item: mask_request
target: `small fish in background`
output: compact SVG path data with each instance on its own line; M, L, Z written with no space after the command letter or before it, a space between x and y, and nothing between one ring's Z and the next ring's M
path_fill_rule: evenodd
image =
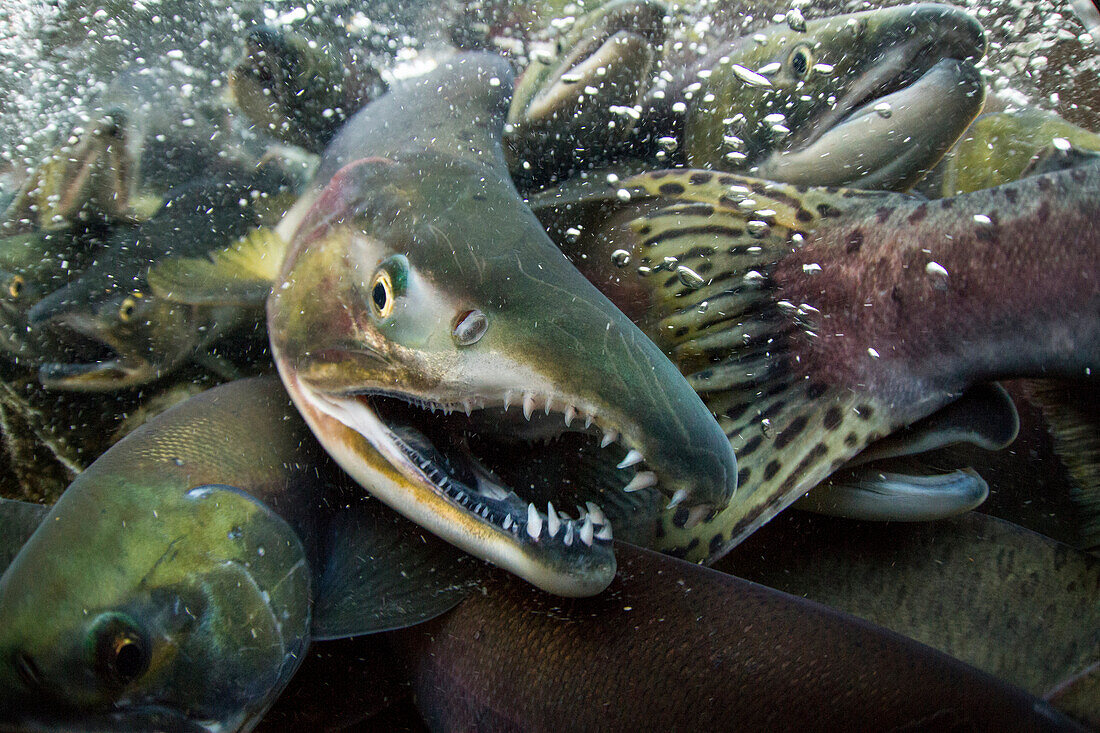
M690 531L680 526L687 517L668 511L658 549L698 560L718 558L776 513L878 441L943 409L979 383L1022 376L1081 377L1100 364L1100 246L1093 221L1100 212L1100 165L1086 165L932 203L902 194L796 187L708 171L679 170L655 172L621 180L597 174L532 198L532 206L572 261L658 343L688 378L729 436L740 466L739 490L729 507ZM1016 412L1008 405L1004 434L1010 441L1016 431ZM926 450L929 442L922 438L911 447ZM905 446L892 446L893 455L905 455Z
M90 262L109 235L108 225L97 222L71 224L68 228L41 229L31 233L0 238L0 350L14 362L34 369L45 361L55 361L64 357L65 351L74 347L67 343L62 333L30 327L27 313L41 298L75 280ZM125 224L116 223L115 227L127 228Z
M63 228L78 218L122 220L128 216L136 164L131 150L133 133L128 117L122 109L112 108L89 119L84 126L77 126L69 139L59 146L40 164L33 169L0 218L0 232L7 236L30 233L40 229Z
M145 278L151 264L179 257L193 257L224 246L264 223L268 199L287 194L290 183L275 166L263 166L254 173L236 178L202 179L185 183L171 192L162 206L151 218L132 229L115 229L77 280L43 297L26 313L30 327L60 329L83 338L88 347L59 360L44 362L39 369L39 379L47 388L90 391L113 390L141 385L159 378L189 358L201 358L200 352L222 335L246 320L246 314L236 307L182 306L152 294Z
M249 31L244 56L229 74L230 89L238 106L261 129L279 139L317 153L322 152L346 121L357 111L387 90L387 85L377 70L368 63L342 56L324 44L312 43L287 29L262 26Z
M309 434L276 378L239 381L208 391L160 415L119 442L84 471L50 510L12 501L0 502L1 558L15 555L0 579L0 726L44 730L250 730L297 669L312 639L333 639L372 633L427 619L453 606L475 586L485 567L397 516L350 485Z
M577 730L907 730L1084 730L1044 702L933 649L824 606L683 561L618 542L619 572L607 592L593 598L565 600L549 597L499 572L449 613L427 623L396 632L394 646L411 671L417 707L432 730L559 730L563 720Z

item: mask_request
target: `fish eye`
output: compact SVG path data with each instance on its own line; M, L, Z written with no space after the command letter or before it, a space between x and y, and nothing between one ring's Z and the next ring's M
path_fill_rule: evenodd
M148 670L151 658L150 645L146 637L132 620L122 614L114 613L106 613L97 618L92 627L89 640L93 657L93 666L99 678L109 686L118 688L125 687L143 675Z
M806 79L813 65L813 58L811 50L809 46L805 44L798 44L791 53L788 58L788 63L793 74L800 79Z
M396 298L404 295L407 287L409 266L407 259L401 255L394 255L383 261L379 266L370 282L369 295L370 305L373 315L380 319L386 319L392 314L396 304Z
M392 314L394 306L393 285L390 274L385 270L380 270L375 274L370 291L370 299L372 310L377 317L386 318Z
M124 322L129 322L133 317L136 312L137 306L137 299L141 297L138 295L137 295L124 299L119 308L118 314L120 319Z
M8 291L12 298L19 298L24 290L25 282L23 278L19 275L14 275L9 283Z

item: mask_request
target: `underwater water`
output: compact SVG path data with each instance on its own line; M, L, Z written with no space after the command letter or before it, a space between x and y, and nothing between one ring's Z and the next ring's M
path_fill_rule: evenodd
M945 5L841 1L375 2L0 0L0 730L227 730L770 729L1095 729L1100 723L1100 10L1089 0L973 0Z

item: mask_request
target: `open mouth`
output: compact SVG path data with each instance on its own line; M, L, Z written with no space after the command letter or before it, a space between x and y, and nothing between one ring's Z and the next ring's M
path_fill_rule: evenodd
M638 451L625 445L618 430L558 399L527 393L506 393L500 401L474 400L448 404L377 391L333 393L315 389L300 379L295 382L310 405L366 439L405 480L404 492L430 493L432 503L444 502L460 513L462 520L430 528L466 550L500 564L545 589L567 595L585 595L602 590L614 572L612 536L640 543L651 540L661 513L687 498L682 490L666 498L657 475ZM403 496L388 502L404 514L408 504L424 503L423 497ZM693 523L701 520L712 508L705 505L690 508ZM486 550L486 529L507 549Z
M41 364L39 368L39 381L48 388L76 389L96 389L100 383L103 389L112 389L145 380L156 371L154 365L146 359L117 350L87 319L76 316L62 318L50 323L56 333L62 334L72 360L63 362L52 361Z

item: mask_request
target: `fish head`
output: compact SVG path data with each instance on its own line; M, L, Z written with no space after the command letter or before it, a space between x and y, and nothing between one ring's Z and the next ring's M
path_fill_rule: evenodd
M582 136L589 166L604 149L623 140L633 127L636 119L624 110L632 109L651 82L650 76L666 35L667 6L657 0L613 0L580 17L570 31L559 41L559 54L534 54L531 63L517 84L510 106L504 147L511 171L546 176L553 157L565 157L561 164L577 167L578 146L573 143Z
M211 308L175 303L154 295L140 281L112 283L104 288L91 287L100 279L93 276L76 282L35 305L27 315L33 327L49 326L67 335L75 346L63 361L44 362L39 369L39 381L48 388L76 391L108 391L145 384L158 378L192 354L208 333L233 321L237 316L234 307Z
M318 145L309 139L310 132L300 127L322 123L323 119L331 120L330 125L338 125L351 110L345 110L344 70L340 61L324 47L311 45L306 39L287 30L261 26L251 31L247 36L245 54L229 75L230 89L238 105L250 118L278 138L316 149Z
M704 100L692 108L686 123L686 144L691 165L768 171L776 156L802 155L799 175L814 175L813 181L781 179L787 182L838 185L859 182L861 186L877 185L875 173L894 162L911 137L928 149L899 176L906 183L933 166L977 114L984 102L984 88L973 65L985 54L984 31L976 20L960 9L932 3L880 9L810 21L774 25L721 50L695 94ZM879 116L880 126L866 130L867 115ZM900 174L879 174L893 184Z
M131 477L67 491L0 578L0 730L155 730L216 731L250 729L295 670L308 645L310 576L302 547L293 530L267 507L232 487L211 485L171 492L143 490Z
M526 461L530 444L575 433L604 448L603 465L618 473L619 490L681 503L701 517L726 504L736 485L735 461L727 439L689 385L661 352L565 260L509 184L487 182L496 174L469 161L434 161L421 155L411 162L368 159L349 164L336 175L300 226L268 303L269 332L276 363L292 398L326 449L358 482L402 514L471 553L505 567L544 589L564 595L589 595L604 589L615 571L610 532L618 517L596 497L557 486L534 495L528 483L503 480L515 461ZM582 504L575 516L556 511Z

